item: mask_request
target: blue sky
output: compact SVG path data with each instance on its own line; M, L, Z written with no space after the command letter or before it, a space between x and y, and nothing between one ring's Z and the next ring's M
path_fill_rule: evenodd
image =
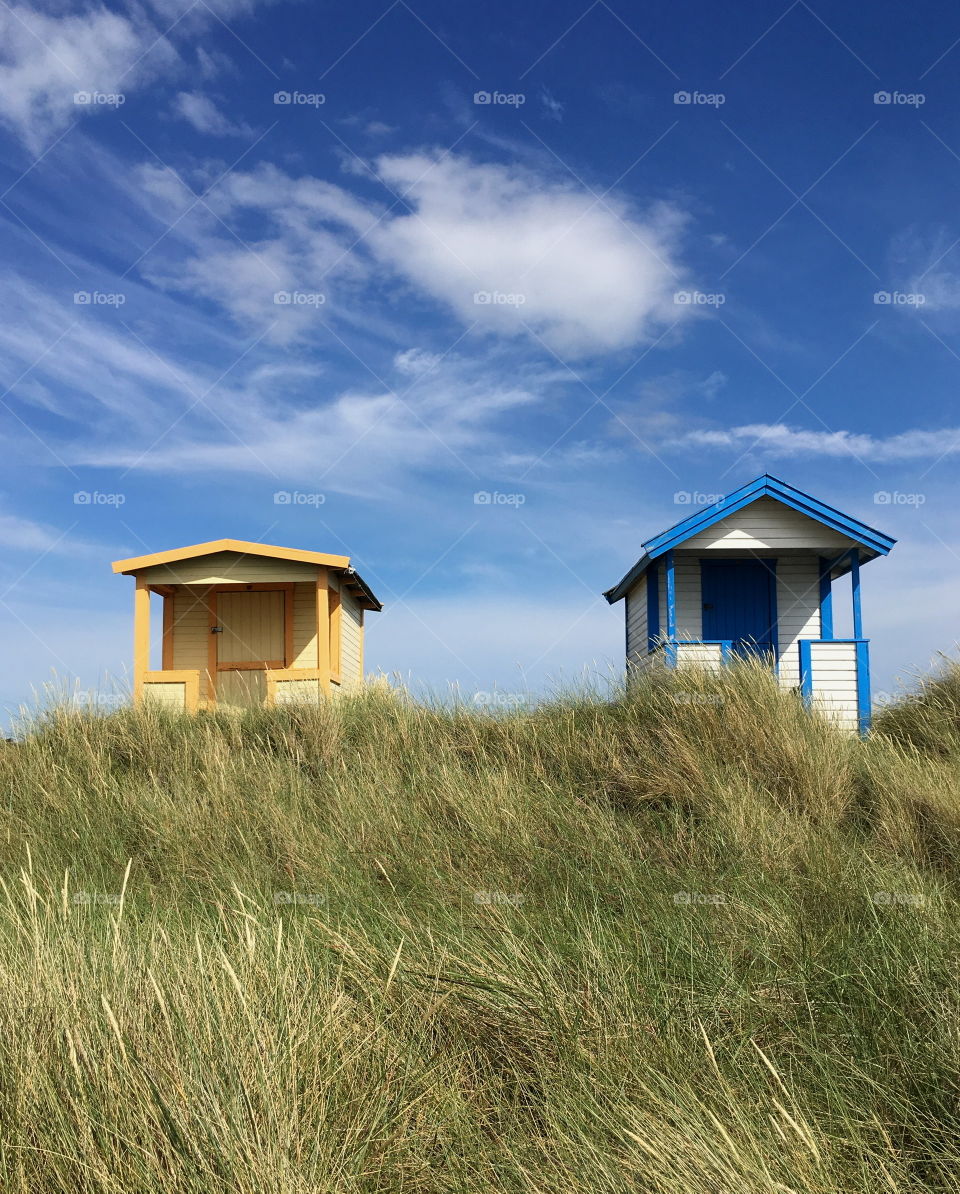
M955 642L960 529L956 512L960 363L960 9L940 4L661 4L358 2L348 4L169 0L106 6L52 2L0 6L0 375L5 466L0 483L0 628L5 663L0 702L9 709L56 672L90 690L124 676L130 653L131 582L110 574L112 558L230 536L347 553L387 606L369 625L367 665L440 689L516 692L621 664L623 613L598 597L638 556L641 542L707 500L767 470L899 538L898 547L863 573L866 628L873 640L875 685L881 692Z

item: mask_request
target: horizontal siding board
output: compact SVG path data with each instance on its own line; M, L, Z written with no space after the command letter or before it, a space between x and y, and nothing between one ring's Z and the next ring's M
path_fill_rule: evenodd
M852 545L852 540L811 518L782 504L772 497L763 497L688 539L682 544L685 550L715 550L748 548L761 551L774 551L778 549L804 548L836 553Z
M145 569L143 574L149 584L214 584L288 582L315 580L318 571L315 565L248 555L235 552L220 552L167 565L160 565Z

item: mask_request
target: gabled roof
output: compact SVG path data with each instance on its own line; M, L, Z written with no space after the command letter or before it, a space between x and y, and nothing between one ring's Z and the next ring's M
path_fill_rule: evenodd
M642 544L644 554L618 584L603 594L611 604L623 598L653 561L725 518L757 500L766 497L772 498L852 540L863 548L867 559L888 554L897 540L768 474L764 474L710 506L698 510L672 527Z
M383 607L366 584L350 565L350 557L300 549L287 548L233 539L221 539L116 561L112 565L113 573L135 574L150 568L223 552L234 552L242 555L255 556L316 565L334 569L344 574L347 583L362 594L361 603L379 611Z

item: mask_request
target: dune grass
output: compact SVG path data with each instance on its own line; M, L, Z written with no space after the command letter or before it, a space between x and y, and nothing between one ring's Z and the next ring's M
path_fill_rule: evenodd
M58 708L39 715L21 742L0 752L3 829L0 846L0 1189L35 1192L481 1192L900 1192L957 1190L960 1154L960 671L953 665L882 716L868 741L841 736L807 713L761 669L745 664L718 676L689 672L653 677L611 703L588 693L500 716L423 706L383 689L321 709L294 708L190 718L123 710L104 716Z

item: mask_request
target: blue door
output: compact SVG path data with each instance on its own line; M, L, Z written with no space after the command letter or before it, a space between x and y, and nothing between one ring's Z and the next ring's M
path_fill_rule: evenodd
M776 653L775 561L747 560L701 560L702 636L704 640L731 640L734 650L740 653Z

